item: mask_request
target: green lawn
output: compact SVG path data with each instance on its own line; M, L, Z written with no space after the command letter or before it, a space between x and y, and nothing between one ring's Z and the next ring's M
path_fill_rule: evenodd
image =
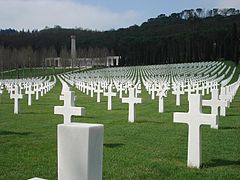
M188 128L186 124L173 123L173 112L186 112L188 109L187 95L181 96L181 107L175 107L175 97L169 91L168 96L165 100L165 112L161 114L158 111L158 100L151 100L146 91L142 91L143 103L136 106L137 114L136 123L128 123L128 104L122 104L119 98L113 98L113 111L107 111L107 97L101 98L101 103L96 103L96 96L93 98L82 93L78 90L74 89L77 96L76 106L84 106L86 109L86 116L73 118L75 122L98 123L104 124L104 147L103 170L103 179L171 179L240 179L240 92L239 90L229 110L228 108L226 117L220 117L220 126L219 130L212 129L208 126L202 126L202 157L203 167L200 169L190 169L186 167L187 161L187 138ZM13 101L9 99L9 95L5 91L0 101L0 180L24 180L31 177L40 177L52 180L57 179L57 138L56 130L57 124L63 123L63 117L58 115L53 114L53 106L63 104L59 99L61 88L60 82L58 80L56 87L38 101L34 100L31 107L27 107L27 95L21 102L20 115L13 115ZM205 108L204 112L209 112L209 108Z
M46 69L40 68L35 68L29 69L31 68L26 68L24 69L19 69L18 71L14 69L9 71L1 72L0 75L0 79L7 79L22 78L32 77L47 76L55 74L60 74L60 73L72 71L73 70L70 68L65 68L67 69L59 68L44 68ZM77 70L77 68L72 69L74 70Z

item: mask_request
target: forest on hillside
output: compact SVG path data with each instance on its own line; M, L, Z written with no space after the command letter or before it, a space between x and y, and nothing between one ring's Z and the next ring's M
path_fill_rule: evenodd
M9 69L17 68L43 66L44 57L55 57L70 58L70 35L76 35L77 39L77 56L80 58L88 58L101 57L109 55L119 55L122 57L120 61L120 65L138 65L159 64L206 61L219 60L231 60L238 63L240 54L240 22L240 11L233 8L227 9L220 9L206 10L199 8L198 9L185 10L179 13L173 13L169 16L162 14L155 18L150 19L139 26L135 25L129 27L116 30L102 31L96 31L78 28L72 29L65 29L58 25L53 28L46 27L44 30L22 31L18 31L11 29L0 30L0 65L2 71Z

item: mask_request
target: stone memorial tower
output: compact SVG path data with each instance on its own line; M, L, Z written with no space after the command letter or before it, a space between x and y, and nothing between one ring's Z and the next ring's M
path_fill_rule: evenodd
M72 67L76 66L76 37L77 36L73 35L71 37L71 67Z

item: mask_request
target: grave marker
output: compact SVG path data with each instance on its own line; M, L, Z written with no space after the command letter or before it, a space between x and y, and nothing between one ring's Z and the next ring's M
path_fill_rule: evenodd
M83 107L75 107L74 100L74 92L72 91L66 91L65 93L64 91L64 96L62 96L62 100L64 100L64 106L55 106L54 109L54 114L64 115L64 124L68 124L71 123L71 118L73 115L78 116L83 116L85 108Z
M128 121L130 122L134 122L135 118L135 104L142 103L142 99L140 98L135 97L135 89L133 88L129 88L129 97L127 98L122 98L122 103L128 103L129 105Z
M18 114L20 110L20 103L19 102L21 98L22 100L23 96L24 95L20 94L20 87L17 85L15 85L14 88L14 92L15 93L11 94L10 98L13 99L14 99L14 114Z
M95 91L97 94L97 101L99 104L100 101L100 97L102 92L103 94L103 91L100 86L100 82L99 84L98 82L97 89L95 89Z
M104 92L104 96L107 96L108 98L108 110L112 110L112 97L116 96L116 93L112 92L112 85L109 85L108 88L108 92Z
M29 85L26 90L25 93L26 94L28 95L28 106L31 106L32 102L32 96L34 93L34 91L32 91L32 87L33 86Z
M189 112L187 113L177 113L179 112L174 113L174 122L177 123L187 123L188 125L188 151L187 166L193 168L200 168L201 162L201 125L209 125L216 124L216 121L218 121L218 117L217 115L207 114L203 114L202 111L202 100L201 95L193 95L193 94L189 96Z

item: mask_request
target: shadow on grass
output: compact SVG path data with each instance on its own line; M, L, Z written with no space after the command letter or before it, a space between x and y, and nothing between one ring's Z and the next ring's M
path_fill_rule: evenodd
M237 114L229 114L227 116L233 117L236 116L240 116Z
M41 112L21 112L20 114L24 115L25 114L44 114Z
M120 143L112 143L108 144L104 144L104 147L111 148L116 148L124 146L126 144Z
M240 127L220 127L219 129L225 130L238 129L240 130Z
M144 123L150 123L163 124L165 122L155 121L150 121L152 120L148 121L146 120L144 121L136 121L136 123L141 123L139 124Z
M19 135L24 136L32 134L32 132L20 132L6 131L0 130L0 136L9 135Z
M55 106L56 104L53 103L34 103L33 105L35 105L35 106ZM59 103L60 104L60 103ZM59 105L60 106L60 105Z
M113 108L114 111L123 111L128 110L128 108Z
M78 120L89 119L96 119L96 117L92 116L71 116L75 118L74 119Z
M203 164L203 167L215 167L224 166L228 166L235 165L240 166L240 160L233 161L231 160L215 159L214 159L209 162L205 164Z

